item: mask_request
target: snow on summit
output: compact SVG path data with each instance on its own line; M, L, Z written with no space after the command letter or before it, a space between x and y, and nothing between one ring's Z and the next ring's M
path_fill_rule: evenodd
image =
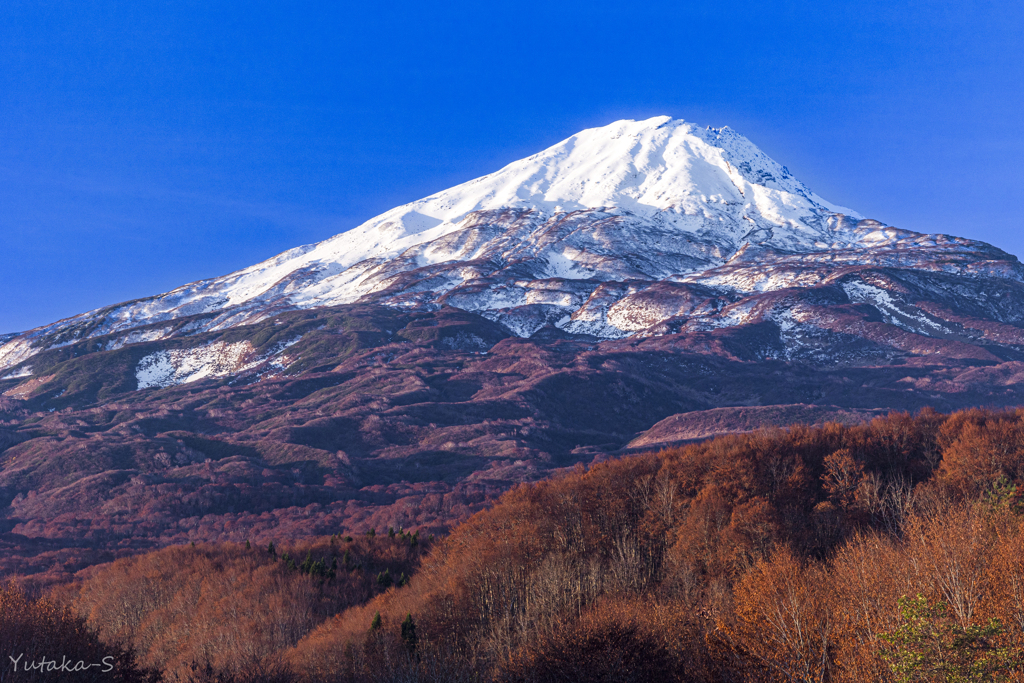
M294 304L348 303L367 293L343 273L353 265L371 259L385 259L458 230L461 222L471 213L508 208L533 210L546 216L587 209L601 209L653 219L685 233L711 237L731 251L739 247L747 234L761 242L770 233L780 246L832 246L831 238L822 228L824 216L835 212L858 218L858 214L818 197L745 138L727 128L711 129L663 116L641 121L624 120L599 128L585 130L537 154L511 164L498 171L391 210L319 244L298 248L218 280L210 305L220 307L244 303L260 295L286 294ZM295 286L285 278L297 271L315 271L321 286ZM423 253L418 263L444 258L445 254ZM201 294L191 286L178 291L190 295ZM208 290L208 281L196 284ZM180 306L173 298L165 303Z
M619 121L604 127L585 130L537 154L511 164L498 171L387 212L349 231L324 242L300 258L308 259L327 258L346 267L364 259L387 256L455 230L459 222L472 212L508 208L534 209L548 215L585 209L607 208L647 217L660 215L683 231L704 228L706 219L724 221L746 215L808 239L820 236L803 221L827 211L860 218L854 211L833 205L816 195L747 140L729 129L704 128L664 116L641 121Z
M888 263L1019 278L1019 267L991 257L989 245L945 236L926 236L881 225L820 197L731 128L704 127L663 116L640 121L626 120L582 131L547 149L490 174L393 209L318 244L300 247L223 277L193 283L158 296L93 311L19 335L0 346L0 369L21 364L40 349L198 314L211 315L192 331L219 329L262 319L275 310L372 301L393 306L454 306L481 313L525 337L545 325L606 338L631 335L674 315L704 315L664 293L692 282L739 294L816 285L837 268L859 263ZM147 339L183 334L182 328L147 327ZM656 297L638 283L660 283ZM937 249L945 255L939 267L931 256Z

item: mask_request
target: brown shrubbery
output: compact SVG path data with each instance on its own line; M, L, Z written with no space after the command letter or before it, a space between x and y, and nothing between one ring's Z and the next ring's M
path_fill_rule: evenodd
M66 677L79 681L110 681L128 683L142 683L156 680L158 673L140 668L130 650L102 642L83 620L55 601L44 599L31 599L13 584L0 587L0 650L5 660L0 668L0 681L37 682Z
M295 569L259 550L236 546L180 547L116 563L85 582L76 604L108 642L132 643L144 664L160 667L171 677L202 679L203 667L247 679L288 678L305 681L720 681L814 681L1021 680L1020 661L1024 646L1024 517L1018 487L1024 476L1024 413L971 410L948 416L894 414L866 425L760 431L576 470L558 479L516 488L437 544L418 567L408 538L319 542L289 552L314 559L357 546L368 568L333 580ZM382 577L384 567L414 575L406 587Z
M209 670L244 680L260 680L281 675L283 668L279 655L324 620L350 606L363 603L392 584L403 583L416 568L423 545L416 536L401 533L391 536L332 537L273 549L235 544L180 546L120 560L98 571L82 587L75 601L78 610L106 641L131 644L144 664L161 669L170 680L189 680Z
M539 634L534 641L525 643L502 664L496 676L497 680L512 683L530 683L535 681L582 680L606 683L686 680L679 659L691 653L679 652L679 645L686 645L688 632L685 606L641 605L635 601L610 599L599 601L579 619L571 619Z

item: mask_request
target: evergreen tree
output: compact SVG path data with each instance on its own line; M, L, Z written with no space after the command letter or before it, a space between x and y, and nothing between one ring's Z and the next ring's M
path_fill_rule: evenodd
M416 649L417 641L416 627L410 612L401 624L401 639L410 653L414 653Z
M281 555L281 559L284 563L287 568L293 570L297 570L298 568L295 563L293 558L289 555L290 554L286 552Z

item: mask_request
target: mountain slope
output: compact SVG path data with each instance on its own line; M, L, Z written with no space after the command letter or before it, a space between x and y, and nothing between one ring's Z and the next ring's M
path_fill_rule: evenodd
M0 371L20 365L40 350L117 332L121 345L252 324L282 310L374 301L394 306L453 306L480 313L527 337L546 325L608 339L658 331L658 324L683 316L700 328L735 324L746 317L727 307L749 294L840 281L854 266L877 265L1020 281L1024 272L1016 259L984 243L943 236L928 236L888 227L823 200L747 140L729 129L704 128L658 116L645 121L622 121L582 132L542 152L483 177L392 210L319 244L304 246L232 274L187 285L166 294L93 311L13 337L0 346ZM870 283L846 277L843 287L869 297ZM198 315L188 326L173 321Z
M592 129L495 173L388 212L346 233L220 278L198 282L160 296L111 306L0 340L0 573L65 572L116 553L193 540L270 540L392 526L442 531L515 483L539 479L562 468L661 444L772 424L864 419L893 410L1024 404L1024 272L1016 258L981 242L891 228L820 199L740 135L662 118Z

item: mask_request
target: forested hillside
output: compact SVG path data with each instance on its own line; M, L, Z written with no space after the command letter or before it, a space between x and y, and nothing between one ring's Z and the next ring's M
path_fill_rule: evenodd
M456 529L428 559L407 590L391 591L320 626L287 655L296 672L316 680L350 668L371 673L383 666L418 669L434 656L503 681L609 680L748 681L994 680L1015 671L1024 639L1024 563L1017 482L1024 472L1024 414L966 411L948 417L930 412L891 415L860 427L796 428L720 438L697 445L602 465L558 480L518 489ZM418 659L402 657L401 623L410 613L416 625ZM379 612L382 629L366 633ZM917 666L901 680L892 672Z
M758 431L577 469L554 480L520 486L431 546L405 531L293 541L274 548L244 544L180 546L98 567L48 599L66 601L106 643L132 648L143 666L162 670L168 680L407 681L1020 681L1024 640L1024 520L1019 485L1024 474L1024 412L971 410L952 414L893 414L864 425Z

